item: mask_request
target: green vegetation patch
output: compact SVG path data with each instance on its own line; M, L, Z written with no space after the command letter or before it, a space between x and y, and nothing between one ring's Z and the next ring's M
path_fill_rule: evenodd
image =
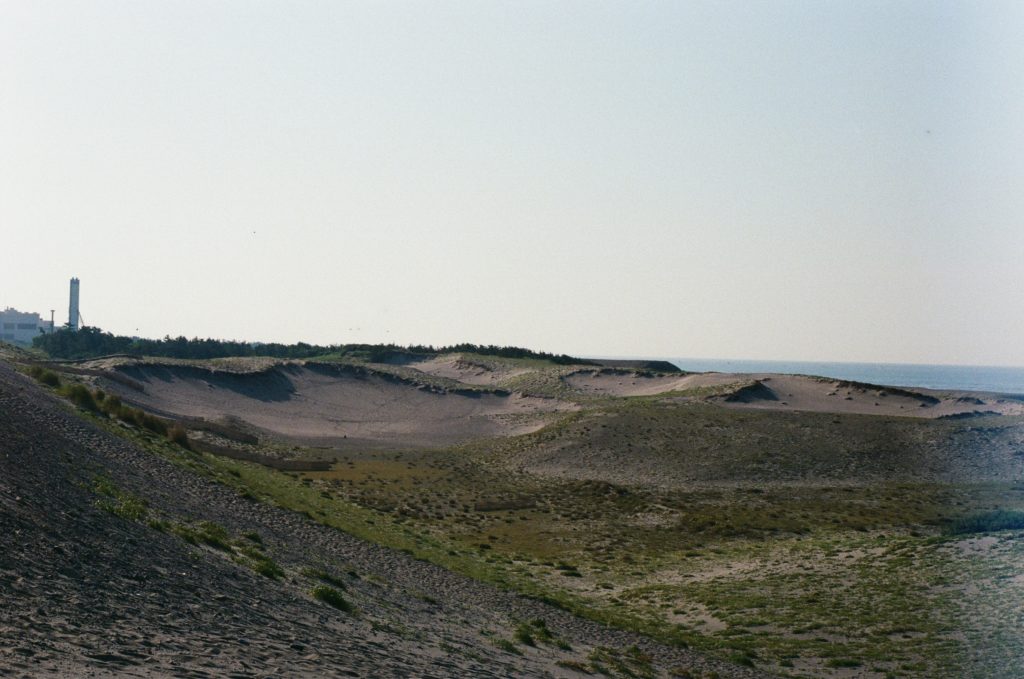
M324 602L344 612L351 612L354 610L352 606L344 597L340 591L330 586L321 584L313 587L310 591L310 595L314 598Z
M96 500L95 505L99 508L121 518L132 521L142 521L146 518L148 511L146 501L120 489L106 476L97 476L93 483L93 491L102 496Z
M59 375L55 372L37 365L33 365L28 369L29 375L41 383L50 387L57 388L61 386L61 381Z

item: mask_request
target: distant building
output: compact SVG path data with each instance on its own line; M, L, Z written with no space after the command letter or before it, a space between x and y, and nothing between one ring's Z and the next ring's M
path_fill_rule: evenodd
M70 278L69 314L68 327L73 331L77 331L79 328L80 315L79 306L80 282L77 277Z
M17 344L30 345L34 337L44 333L53 331L52 322L43 320L37 313L21 312L11 308L0 311L0 340Z

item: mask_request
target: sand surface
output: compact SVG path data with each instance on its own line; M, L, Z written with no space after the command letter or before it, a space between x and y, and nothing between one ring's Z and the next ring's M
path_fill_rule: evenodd
M466 358L459 354L448 354L428 360L409 362L407 366L426 374L451 379L466 384L478 386L498 386L504 380L531 372L530 368L517 366L510 364L491 364Z
M932 418L986 415L1024 415L1024 398L1005 395L959 391L888 387L801 375L725 373L693 373L678 375L604 368L578 371L564 377L565 383L582 394L596 396L630 397L658 395L708 399L730 408L742 408Z
M705 402L722 408L934 419L1024 414L1024 398L1003 395L884 387L799 375L709 373L666 373L618 368L578 368L525 366L521 363L473 360L456 354L402 364L399 374L387 373L383 367L297 362L237 361L188 365L184 362L124 361L80 367L100 386L119 395L130 404L169 418L198 418L211 422L228 422L268 443L307 446L340 451L443 447L486 438L515 436L539 430L559 415L592 405L595 399L662 398L667 402ZM545 384L563 385L557 390L538 394L500 388L508 379L543 370L550 371Z
M533 431L544 425L546 413L573 408L572 404L521 395L470 390L453 392L416 384L373 371L318 365L279 365L255 372L235 373L187 366L142 364L120 367L118 372L141 384L145 391L130 390L115 382L103 383L106 389L119 393L125 401L168 416L191 416L215 421L234 416L271 437L293 443L338 447L367 445L435 447L454 444L475 438L511 435Z
M752 374L733 376L747 382L756 382L746 395L742 394L735 398L726 397L720 400L729 407L898 416L933 418L956 416L960 417L985 414L1016 415L1024 414L1024 400L1001 395L955 391L942 391L913 388L893 388L797 375Z
M711 387L719 387L742 382L744 378L736 375L716 373L664 374L605 368L594 370L582 370L566 376L563 381L571 387L589 395L604 395L622 397L659 395L677 391L685 391Z

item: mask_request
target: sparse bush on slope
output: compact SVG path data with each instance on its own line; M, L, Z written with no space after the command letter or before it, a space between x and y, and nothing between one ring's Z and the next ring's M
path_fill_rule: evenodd
M99 407L93 394L88 388L81 384L72 384L61 388L61 394L76 405L84 409L99 413Z
M41 383L51 387L58 388L61 384L60 377L53 371L37 365L34 365L29 368L29 375Z
M351 612L353 609L351 604L344 598L340 592L332 587L325 585L315 585L310 592L311 596L332 606L345 612Z

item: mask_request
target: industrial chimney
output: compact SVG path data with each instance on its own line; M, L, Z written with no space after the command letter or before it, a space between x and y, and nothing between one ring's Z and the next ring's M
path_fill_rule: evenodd
M70 281L70 293L69 316L68 326L73 331L79 330L79 319L80 315L79 308L79 279L73 277Z

